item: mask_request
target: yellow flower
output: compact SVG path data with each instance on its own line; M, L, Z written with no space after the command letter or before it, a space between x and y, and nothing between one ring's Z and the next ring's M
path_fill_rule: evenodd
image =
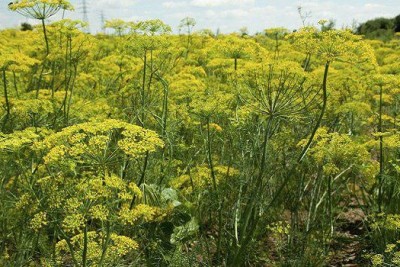
M372 266L380 266L384 263L384 259L383 255L379 254L376 254L371 257Z
M152 221L154 219L157 212L157 208L144 204L140 204L136 206L131 210L126 206L123 207L119 213L119 216L122 222L133 225L137 220L142 219L146 222Z
M95 205L97 206L93 206L90 210L91 216L95 219L97 219L103 221L107 220L107 219L109 212L105 206L101 205Z
M79 213L75 213L77 214L72 214L68 215L64 218L63 223L62 225L64 230L69 233L75 233L76 231L80 231L83 227L85 225L86 221L83 215Z
M36 214L35 214L33 218L30 223L30 227L35 231L37 232L38 231L44 226L45 226L48 224L47 220L47 216L46 212L40 212Z
M123 257L124 256L133 250L136 250L139 246L137 242L130 238L125 236L115 234L111 234L111 239L113 243L113 245L110 249L111 254L115 255L119 257Z
M215 123L210 123L209 125L210 129L213 129L218 132L222 132L223 131L222 127Z
M325 19L322 19L318 21L318 24L323 25L329 21Z
M89 122L78 124L65 128L60 132L50 135L36 146L49 149L49 152L44 156L45 164L65 164L68 159L77 163L103 164L108 160L110 156L119 152L123 152L133 158L142 157L147 152L153 152L158 148L163 146L163 142L154 131L145 129L139 126L116 120L110 119L99 122Z

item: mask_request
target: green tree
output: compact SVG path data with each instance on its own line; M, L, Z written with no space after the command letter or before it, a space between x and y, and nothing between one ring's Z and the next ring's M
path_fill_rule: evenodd
M377 18L366 22L361 24L357 29L357 34L365 35L366 38L373 39L379 39L385 41L392 39L396 28L395 21L394 19L385 18L381 17L383 18Z

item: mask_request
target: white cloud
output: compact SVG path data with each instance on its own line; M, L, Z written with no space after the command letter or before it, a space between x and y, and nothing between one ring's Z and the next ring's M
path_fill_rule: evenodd
M187 5L187 3L182 1L166 1L168 2L163 2L162 5L163 7L168 8L177 8L186 7Z
M222 18L226 18L235 19L244 18L250 15L249 11L242 9L232 9L230 10L226 10L221 12L220 15Z
M196 19L194 20L197 20L196 14L192 13L194 12L186 11L188 12L178 12L170 13L165 16L166 18L175 20L175 23L178 25L180 21L181 20L187 17L191 17Z
M373 10L376 9L383 8L386 6L380 5L382 4L370 3L366 3L364 6L364 8Z
M253 14L259 16L267 16L273 14L275 15L280 13L278 9L274 6L265 6L263 7L256 7L249 9L249 11L253 16Z
M136 5L136 1L132 0L122 0L116 1L100 0L96 0L91 6L97 9L102 9L106 10L113 9L118 10L130 8L134 7Z
M218 13L216 11L212 10L207 10L205 14L207 18L209 18L213 19L218 17Z
M191 3L193 6L202 7L215 7L219 6L228 5L232 6L235 5L235 6L240 5L253 5L255 2L255 0L192 0Z

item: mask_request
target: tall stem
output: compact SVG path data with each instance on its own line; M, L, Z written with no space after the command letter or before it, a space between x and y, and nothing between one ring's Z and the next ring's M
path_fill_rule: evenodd
M146 81L147 63L147 49L144 50L144 55L143 59L144 63L143 68L142 85L142 89L141 108L141 114L140 123L142 127L144 127L145 111L146 93L146 89L145 91L146 85Z
M4 90L4 95L6 106L6 116L4 121L3 124L2 130L4 131L8 120L10 115L10 106L8 97L7 80L6 75L6 71L4 67L2 70L2 74Z
M236 57L234 57L234 70L237 71L238 62L238 58Z
M290 179L288 178L292 177L295 170L298 164L302 163L301 162L304 158L314 138L316 133L320 126L324 115L326 110L327 102L327 82L330 63L328 60L325 65L325 68L322 88L323 92L323 102L320 114L310 136L308 141L306 145L303 149L298 158L297 161L292 167L289 172L289 175L281 185L275 194L273 198L267 207L267 209L271 207L275 202L277 200L281 193L288 183Z
M191 32L190 27L188 24L187 33L187 39L186 56L185 56L187 60L189 54L190 46Z
M16 93L16 97L19 98L18 85L17 87L16 74L14 70L13 72L13 80L14 88Z
M87 266L87 256L88 242L87 229L87 225L85 225L84 232L84 240L82 256L82 266L85 267Z
M49 53L49 44L48 39L47 32L45 24L45 19L41 19L42 25L44 36L46 47L46 57Z
M207 147L208 163L213 184L213 188L216 200L216 202L218 205L218 229L219 233L218 234L217 247L216 256L218 261L219 261L221 249L222 233L222 203L217 188L216 173L215 175L214 165L212 157L212 143L210 131L210 117L207 117Z
M333 235L333 230L334 232L333 225L333 221L332 204L332 178L330 174L328 177L328 207L329 217L330 233L330 237L334 236Z
M379 159L379 163L380 167L378 179L378 209L380 213L382 210L382 181L384 169L383 147L382 125L382 121L383 93L383 88L384 87L380 86L380 92L379 113L379 117L378 132L380 133L379 140L380 147L379 154L380 154Z
M213 162L212 159L211 143L210 126L210 120L208 116L207 119L207 150L208 162L210 170L211 177L212 179L214 192L218 195L217 192L217 186L216 179Z
M275 48L275 59L276 61L279 57L279 44L278 33L276 33L275 36L275 43L276 41Z
M4 94L6 105L7 118L10 114L10 106L8 96L7 82L6 75L6 71L3 67L2 71L3 83L4 90Z
M110 227L110 223L108 220L106 223L106 235L104 243L102 247L102 253L101 258L99 262L99 266L101 267L102 266L106 256L108 247L110 243L111 237Z
M261 195L263 187L263 178L265 173L267 162L267 148L272 131L272 124L274 118L272 116L267 119L266 128L264 134L264 140L262 144L262 153L260 161L260 168L252 196L248 201L245 207L242 223L239 233L242 237L240 244L236 244L234 255L230 263L233 266L241 266L243 261L243 256L248 246L256 231L260 216L254 216L256 213L257 204L259 204L259 196Z
M147 151L145 157L142 171L140 179L137 185L139 186L145 183L145 177L148 164L149 156L149 151ZM130 210L132 209L136 199L136 196L134 196L131 201L130 206ZM144 192L144 200L146 200L145 190L143 190Z
M321 111L316 124L306 145L303 149L298 159L298 162L301 162L305 156L309 148L310 147L315 135L321 124L324 115L326 110L327 102L327 81L330 63L328 60L325 65L325 69L324 74L322 90L323 88L323 103Z
M169 85L167 81L166 81L161 77L155 73L157 77L161 82L163 86L163 93L162 114L162 123L161 121L162 126L162 130L161 136L166 143L168 139L167 132L168 110L168 101ZM166 150L167 148L165 145L162 150L162 158L161 171L161 175L159 183L159 185L161 185L166 176L165 167ZM170 156L172 156L171 154L170 152Z

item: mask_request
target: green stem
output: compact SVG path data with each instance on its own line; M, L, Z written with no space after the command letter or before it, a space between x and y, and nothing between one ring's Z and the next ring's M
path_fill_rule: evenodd
M87 256L88 242L87 229L87 225L85 225L84 232L84 240L82 256L82 266L85 267L87 266Z
M382 194L383 178L384 168L383 147L383 138L382 133L383 129L382 124L382 118L383 98L383 88L384 87L380 86L380 92L379 113L379 117L378 132L380 133L379 140L379 146L380 144L379 152L380 156L379 157L379 164L380 168L378 176L378 208L379 212L382 212Z
M313 129L308 141L306 145L303 149L298 158L297 161L292 167L289 172L288 176L278 189L273 198L267 207L267 209L271 207L275 202L278 198L288 183L290 179L288 178L292 177L295 170L298 164L302 163L301 162L304 158L314 138L316 133L320 126L324 115L326 110L327 102L327 81L330 63L328 60L325 65L325 69L324 74L322 90L323 88L323 103L320 114L317 120L317 122Z
M78 66L74 65L74 72L73 79L71 85L70 92L68 98L69 96L66 112L66 121L65 125L68 125L69 121L70 107L71 109L72 97L73 93L76 79L77 71L77 67Z
M155 74L158 79L159 79L163 86L163 93L162 114L162 127L161 125L162 129L161 128L162 133L161 135L164 141L167 142L168 137L167 136L167 129L168 109L168 103L169 85L167 81L166 81L156 73ZM166 150L166 146L164 146L162 150L162 158L161 171L161 175L159 183L159 185L161 185L166 176L165 166Z
M111 239L110 227L110 223L111 222L107 221L106 232L106 239L103 245L101 258L98 266L103 266L103 263L105 259L107 252L108 247Z
M323 105L319 116L316 124L306 145L303 149L298 159L298 162L301 162L305 156L314 138L316 133L320 126L324 115L326 110L327 102L327 81L330 63L331 62L327 61L325 67L322 90L323 88Z
M46 47L46 57L49 53L49 45L47 33L45 22L45 20L43 19L41 19L42 25L44 36Z
M234 70L237 71L238 62L238 58L236 57L234 57Z
M16 74L14 70L13 72L13 80L14 88L16 93L16 97L19 98L18 85L17 87Z
M71 82L73 74L73 70L71 66L72 65L71 60L71 54L72 44L68 38L66 43L65 58L65 69L64 73L65 81L65 92L62 104L60 108L60 110L63 114L64 123L66 126L68 122L67 115L67 110L68 112L67 103L68 99L69 87L71 86Z
M275 43L276 41L275 46L275 59L276 61L279 57L279 44L278 33L276 33L275 36Z
M240 228L240 232L238 233L242 235L242 240L237 246L235 254L230 263L233 266L241 266L243 262L243 256L249 244L253 237L257 227L260 217L261 216L254 216L256 213L257 204L259 204L259 197L262 192L263 186L263 179L266 168L267 162L267 148L269 141L270 136L272 132L272 128L273 117L268 117L266 127L264 135L264 140L262 144L262 155L260 163L260 169L258 174L254 192L249 200L248 204L245 206L244 217L243 215L244 220Z
M5 129L5 127L9 119L10 115L10 105L8 97L7 80L6 75L6 71L3 67L2 72L3 81L4 91L4 96L6 104L6 116L3 123L2 130L3 132Z
M142 84L142 88L141 107L141 114L140 123L142 127L144 127L145 113L146 94L146 81L147 63L147 51L145 48L144 53L143 62L144 60L143 69Z
M3 84L4 88L4 94L6 105L7 119L10 114L10 106L8 96L8 90L7 85L6 70L4 69L2 69Z
M330 175L328 177L328 209L329 217L330 233L330 237L334 236L333 235L333 222L332 205L332 179Z
M55 71L56 71L55 67L55 63L53 61L52 66L52 73L51 88L51 98L54 99L55 87L55 76L56 78Z
M148 164L149 156L149 151L147 151L145 157L144 161L144 165L142 171L140 179L138 183L138 187L139 186L145 182L145 177ZM130 209L132 209L135 201L136 200L136 196L134 196L130 204ZM144 200L145 198L145 191L144 193Z
M208 116L207 119L207 150L208 162L210 170L211 177L212 179L214 192L217 193L217 186L216 177L214 169L214 167L212 159L211 140L210 129L210 120Z
M37 82L36 89L36 96L35 96L37 100L39 97L39 91L42 83L43 75L46 63L46 60L44 60L42 64L42 66L40 74Z
M70 239L68 237L62 229L62 228L57 227L60 233L66 242L71 255L70 255L75 266L79 266L78 262L75 256L74 249Z
M219 234L218 232L217 249L216 253L217 257L217 260L219 260L221 247L222 229L222 205L217 188L217 184L215 172L214 168L214 164L212 158L212 143L210 131L210 119L211 118L207 117L207 153L208 163L212 180L214 193L216 198L216 202L218 203L218 228Z
M307 54L307 55L304 61L304 66L303 70L306 71L308 71L308 69L310 62L311 58L311 54Z

